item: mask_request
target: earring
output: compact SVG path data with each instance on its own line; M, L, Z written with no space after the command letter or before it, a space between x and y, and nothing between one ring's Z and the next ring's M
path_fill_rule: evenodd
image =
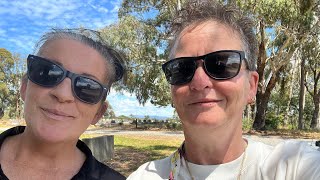
M256 97L254 95L254 98L253 96L248 104L250 105L254 105L256 102Z

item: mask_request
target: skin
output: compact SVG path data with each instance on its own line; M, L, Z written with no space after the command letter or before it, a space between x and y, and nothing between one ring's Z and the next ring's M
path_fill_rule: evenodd
M91 124L95 124L102 116L107 108L107 104L103 102L93 105L84 103L76 98L72 92L71 79L66 78L58 85L51 88L45 88L37 85L29 81L23 81L21 88L21 96L25 104L24 110L27 127L23 133L6 139L0 152L1 160L1 164L6 175L14 177L14 172L18 172L19 168L23 169L23 163L28 161L29 171L23 171L30 174L25 174L21 173L21 177L29 177L29 175L35 175L41 179L41 169L55 169L63 171L63 178L70 178L78 172L85 160L85 155L75 146L79 137L87 128ZM72 72L85 75L101 82L105 79L107 73L105 69L106 63L103 57L95 50L77 41L68 39L59 39L49 42L44 48L39 56L52 60L60 64L66 69ZM18 170L11 173L12 168ZM56 178L54 175L48 178Z
M256 93L257 88L258 76L256 72L246 71L244 62L239 73L236 77L228 80L218 81L211 78L206 74L203 68L202 60L197 61L198 67L191 82L187 84L178 86L174 85L171 88L172 100L183 125L185 137L186 154L188 161L198 164L219 164L229 162L235 159L241 155L245 149L246 143L242 138L242 113L246 105L251 102ZM187 27L181 34L176 46L174 57L184 57L199 56L220 50L243 50L241 41L238 34L227 26L213 21L208 21L193 27Z

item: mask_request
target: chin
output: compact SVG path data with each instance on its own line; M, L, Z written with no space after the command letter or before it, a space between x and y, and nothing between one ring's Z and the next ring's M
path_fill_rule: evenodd
M199 126L210 127L210 128L214 127L218 127L222 125L223 124L225 124L221 121L223 120L214 119L210 118L212 119L202 119L190 120L185 124L189 124L193 126Z
M68 133L69 132L65 132L63 129L50 127L44 127L40 129L39 128L38 133L37 131L38 137L41 141L49 143L56 143L63 142L69 139L69 140L72 139Z

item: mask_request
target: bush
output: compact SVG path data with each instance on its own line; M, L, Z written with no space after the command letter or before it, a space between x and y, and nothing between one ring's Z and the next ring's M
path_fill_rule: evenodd
M243 131L247 131L251 130L253 123L254 120L250 118L243 118L242 121L242 127Z
M284 118L283 114L279 114L279 115L272 113L268 113L266 117L266 122L265 120L266 125L265 126L267 130L275 130L279 128L280 124L284 122Z

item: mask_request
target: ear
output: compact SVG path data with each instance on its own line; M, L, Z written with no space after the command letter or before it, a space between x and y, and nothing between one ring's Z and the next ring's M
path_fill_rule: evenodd
M100 109L99 107L98 111L95 116L91 123L93 125L95 125L102 117L106 111L108 107L108 103L104 102L100 105Z
M27 86L28 80L26 79L22 79L21 81L20 92L20 96L23 101L25 101L26 93Z
M248 104L252 103L252 99L254 99L256 95L258 86L259 78L259 76L257 72L255 71L250 71L249 74L249 86L250 84L249 89L250 87L249 92L247 99L247 104Z

